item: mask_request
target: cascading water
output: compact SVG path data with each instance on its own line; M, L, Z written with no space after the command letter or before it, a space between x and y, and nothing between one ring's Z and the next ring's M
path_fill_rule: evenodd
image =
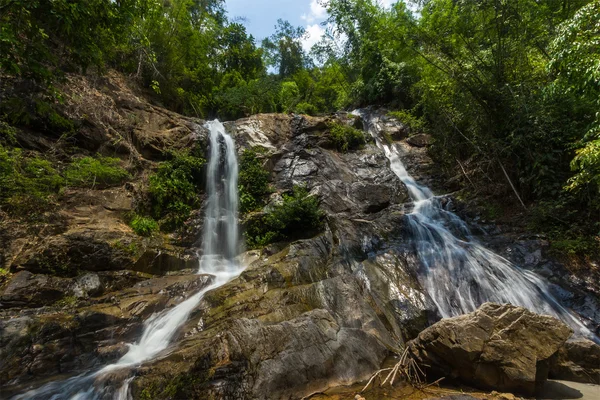
M238 254L239 245L237 215L238 209L238 166L234 142L220 122L216 120L206 124L210 134L210 154L207 169L207 180L206 191L208 196L203 237L203 252L198 273L212 275L214 279L210 285L177 306L152 317L145 322L145 329L139 342L129 346L129 350L120 360L97 371L77 376L63 381L53 382L21 395L17 395L12 399L87 400L97 400L106 399L125 400L129 398L129 384L133 378L126 375L127 379L117 388L107 382L115 372L128 370L153 358L166 349L179 329L187 320L190 314L207 292L223 285L238 276L244 270L235 259Z
M413 245L421 265L419 279L424 289L434 301L441 316L445 318L472 312L485 302L508 303L525 307L537 313L553 315L568 324L575 331L576 335L598 340L581 322L578 318L561 305L551 293L547 284L536 274L519 268L507 260L481 245L472 235L466 224L455 214L445 209L441 198L435 196L429 188L419 185L407 171L401 160L397 145L387 145L382 139L378 116L363 110L357 110L352 113L361 116L366 124L366 129L375 140L378 147L382 148L390 162L392 170L408 188L409 194L414 203L414 209L408 216L408 224Z

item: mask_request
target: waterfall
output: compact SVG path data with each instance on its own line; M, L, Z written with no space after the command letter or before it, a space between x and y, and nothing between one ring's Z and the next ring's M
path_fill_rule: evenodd
M395 144L388 145L382 140L379 117L361 109L352 113L361 116L366 123L366 129L389 159L392 170L406 186L415 208L406 218L411 237L411 242L420 262L419 280L423 288L433 300L441 316L445 318L472 312L485 302L508 303L525 307L537 313L553 315L570 326L577 335L597 340L594 334L588 330L574 314L568 310L552 295L546 282L531 271L524 270L480 244L472 235L465 222L456 215L445 208L441 198L435 196L429 188L419 185L407 171L401 160L400 153Z
M129 376L118 389L112 383L106 384L107 378L114 372L133 368L152 359L167 348L175 335L206 293L227 283L239 275L243 269L235 259L238 254L239 244L237 215L238 209L238 166L234 142L220 122L216 120L205 124L210 133L210 152L207 169L206 193L208 198L203 233L203 250L198 273L214 275L214 279L210 285L175 307L152 316L145 322L142 336L138 342L129 345L129 351L118 361L97 371L73 377L63 381L52 382L22 395L17 395L12 399L87 400L101 400L106 399L125 400L129 399L129 385L133 378Z

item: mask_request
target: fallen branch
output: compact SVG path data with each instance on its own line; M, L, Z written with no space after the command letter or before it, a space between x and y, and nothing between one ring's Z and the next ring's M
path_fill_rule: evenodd
M391 368L385 368L387 369L382 369L376 372L371 378L368 382L366 386L364 387L360 393L363 393L369 386L374 379L382 372L383 372L393 369Z
M424 390L429 387L437 384L445 378L441 378L432 383L427 384L425 379L426 375L419 365L409 354L408 349L405 349L401 355L399 361L393 367L381 369L375 372L360 393L365 392L374 381L378 377L384 372L390 371L379 386L382 387L388 383L391 387L399 374L407 382L419 390Z

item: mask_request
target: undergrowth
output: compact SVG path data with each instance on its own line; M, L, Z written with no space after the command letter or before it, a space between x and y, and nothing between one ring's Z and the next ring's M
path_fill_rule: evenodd
M97 156L96 158L92 157L87 157L76 159L68 166L64 173L65 178L68 185L78 187L101 188L109 187L123 183L126 179L130 178L130 174L120 166L121 159L116 158Z
M272 192L269 182L270 174L263 166L263 160L261 156L265 151L264 147L257 146L253 148L244 150L240 158L239 184L240 211L243 213L254 211L264 206L266 197Z
M202 189L202 173L205 162L198 147L191 151L183 152L171 152L169 161L161 162L155 173L150 176L147 192L144 199L136 211L138 215L131 218L130 224L137 234L147 236L159 229L165 232L172 232L182 227L190 217L192 210L200 208L201 202L199 195Z
M401 110L397 111L392 111L387 114L396 119L408 127L411 133L415 133L424 131L426 127L424 119L415 116L408 110Z
M323 226L324 213L319 207L319 202L318 198L309 194L306 188L299 186L295 186L291 194L284 194L282 204L277 204L264 214L250 220L247 225L245 235L248 248L259 248L275 242L309 237L320 231Z
M366 139L364 134L362 131L350 126L338 123L333 123L329 125L329 138L331 145L337 149L338 151L345 152L362 148L366 143Z

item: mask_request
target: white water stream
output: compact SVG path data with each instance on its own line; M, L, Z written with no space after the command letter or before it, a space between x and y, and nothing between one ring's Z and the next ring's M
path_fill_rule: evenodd
M521 306L540 314L552 315L563 321L573 329L576 335L598 340L573 313L566 309L551 293L546 282L534 273L520 268L482 245L474 238L466 224L455 214L445 209L441 198L435 196L429 188L419 185L407 171L401 160L400 153L395 144L387 145L383 139L379 117L364 110L357 110L352 113L361 116L366 124L366 129L386 155L390 162L392 170L406 186L414 203L414 210L407 216L412 243L421 264L419 275L420 283L435 303L440 314L445 318L472 312L485 302L508 303Z
M73 377L63 381L52 382L39 388L14 397L13 400L30 399L43 400L102 400L106 399L125 400L130 398L129 385L133 378L129 376L128 370L152 359L168 348L173 338L206 293L223 285L235 278L244 270L236 260L239 250L237 214L238 210L238 166L234 142L220 122L216 120L206 124L210 134L210 152L207 176L206 192L208 196L203 237L203 251L198 274L210 274L215 277L210 285L175 307L152 316L145 323L143 334L138 342L129 345L129 350L120 360L97 371ZM119 371L124 371L126 378L119 388L115 389L113 379Z

